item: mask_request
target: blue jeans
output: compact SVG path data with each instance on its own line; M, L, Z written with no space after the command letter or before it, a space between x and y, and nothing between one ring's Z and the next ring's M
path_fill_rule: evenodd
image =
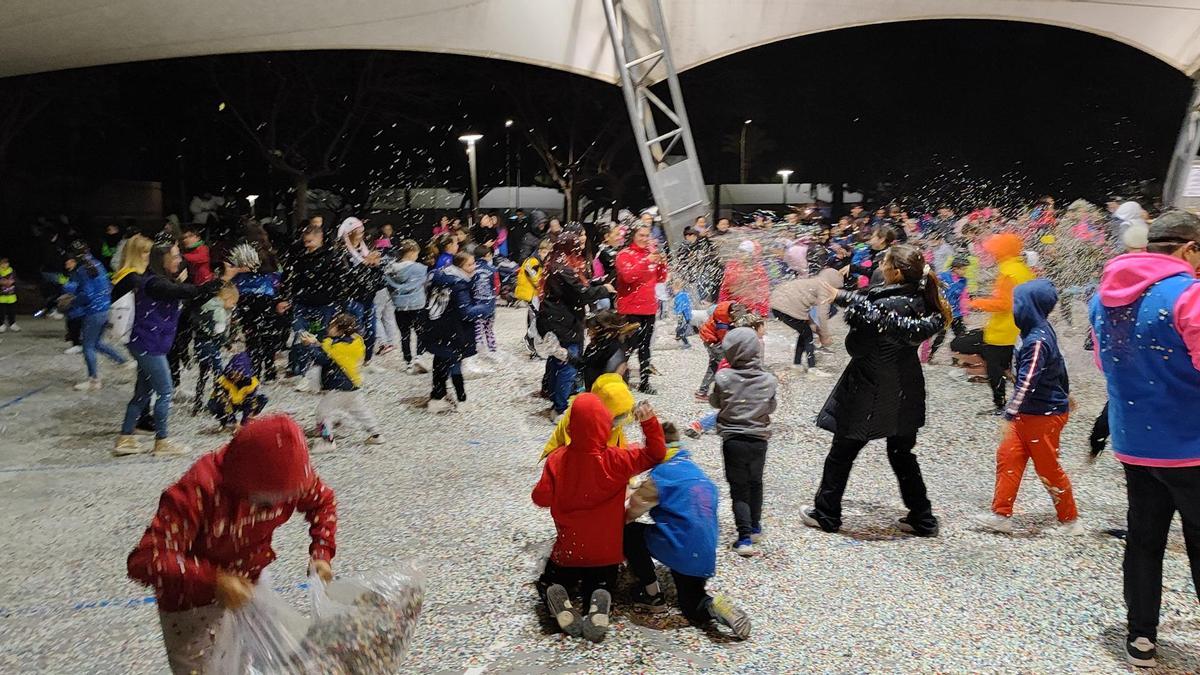
M102 312L86 315L82 318L81 331L81 339L83 354L89 379L98 377L96 353L100 352L118 364L124 363L125 359L111 346L101 341L101 336L107 323L107 313Z
M346 311L353 315L358 323L360 332L365 344L365 350L364 363L369 363L373 355L376 339L376 314L373 299L365 303L355 300L351 300L346 303Z
M128 403L122 429L122 435L131 435L138 420L150 403L152 393L156 395L153 411L157 438L166 438L168 434L168 423L173 387L168 361L165 354L150 354L131 347L130 350L138 366L134 396Z
M710 432L714 430L716 426L717 416L717 412L713 412L709 413L700 418L699 422L703 431Z
M577 369L570 361L564 362L552 357L547 360L547 372L553 389L551 399L556 413L562 413L567 409L568 401L575 391ZM579 356L581 349L579 345L565 345L570 357L575 358Z
M320 330L313 333L319 340L324 338L326 329L335 312L335 307L331 305L307 305L296 303L293 307L293 314L292 327L294 340L289 352L287 376L300 376L309 368L313 359L311 350L301 343L296 337L298 333L306 331L311 332L312 324L320 323Z

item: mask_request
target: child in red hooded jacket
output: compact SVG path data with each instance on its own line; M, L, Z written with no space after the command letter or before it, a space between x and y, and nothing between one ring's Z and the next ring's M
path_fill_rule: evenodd
M659 464L665 457L666 447L662 428L649 402L642 402L633 410L645 436L645 446L608 447L613 419L599 397L591 393L581 393L573 399L570 410L569 444L556 450L547 458L542 475L532 493L532 500L539 507L550 508L557 532L557 538L544 572L537 582L539 594L563 631L574 637L582 636L599 643L606 635L611 602L610 589L615 588L618 566L624 561L623 540L626 488L631 478ZM568 588L581 583L583 598L589 601L588 615L584 618L573 604Z
M273 532L298 510L309 520L311 568L326 580L332 579L331 559L335 554L336 504L333 491L323 483L310 465L305 434L291 418L280 413L248 422L226 447L201 457L178 481L163 492L156 515L126 562L130 578L154 588L170 668L175 674L204 672L206 657L228 609L236 609L250 599L254 582L276 555L271 546Z

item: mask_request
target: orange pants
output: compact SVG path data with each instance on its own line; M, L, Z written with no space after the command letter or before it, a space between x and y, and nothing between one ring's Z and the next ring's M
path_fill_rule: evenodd
M1078 514L1070 481L1059 461L1059 436L1069 417L1066 413L1057 415L1018 415L1013 419L1010 431L1001 442L997 451L995 492L992 507L994 513L1004 516L1011 516L1014 504L1028 460L1032 458L1035 470L1052 499L1060 522L1068 522L1077 518Z

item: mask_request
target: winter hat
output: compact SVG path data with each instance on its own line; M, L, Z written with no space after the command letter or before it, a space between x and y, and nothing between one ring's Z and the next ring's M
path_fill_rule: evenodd
M995 257L997 261L1002 261L1013 258L1021 254L1023 247L1023 241L1018 235L1011 233L999 233L987 238L983 243L983 248Z
M1148 245L1148 238L1149 230L1147 226L1143 225L1130 225L1126 230L1122 236L1122 243L1129 249L1145 249Z
M364 228L365 227L362 221L355 217L347 217L339 226L337 232L337 237L344 240L349 234L355 230Z
M253 368L249 354L243 351L232 357L225 369L226 375L237 375L243 377L250 377L253 373Z
M356 263L362 262L370 252L364 240L356 247L351 244L349 240L349 235L356 230L364 230L364 224L360 219L353 217L347 217L339 226L337 233L338 238L342 241L350 255Z
M593 384L591 391L599 397L608 411L615 417L629 413L634 408L635 400L623 378L615 373L607 373L598 377Z
M295 498L312 485L315 475L310 463L306 439L302 430L289 415L275 414L249 421L220 453L219 462L223 486L233 493L243 497L268 496L279 501Z

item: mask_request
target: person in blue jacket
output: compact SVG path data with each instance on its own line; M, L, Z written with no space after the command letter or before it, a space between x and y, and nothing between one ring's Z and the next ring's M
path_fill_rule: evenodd
M74 386L77 391L93 391L102 388L96 356L98 351L117 364L123 364L127 361L116 349L101 340L108 318L112 287L107 271L99 261L93 257L85 243L79 240L72 242L70 249L71 257L64 263L70 274L69 281L63 288L63 294L73 296L67 312L69 319L81 320L80 337L88 379Z
M454 254L452 263L433 272L428 293L428 310L429 318L426 331L426 347L434 355L429 409L434 412L444 412L456 406L447 396L446 380L451 378L456 394L458 408L467 402L467 396L461 368L463 359L476 354L475 321L486 316L493 305L487 301L475 302L472 298L472 278L476 268L474 256L464 252Z
M738 639L748 639L751 629L750 618L723 596L710 596L705 589L707 580L715 575L718 532L717 507L719 497L716 486L692 459L687 449L681 446L678 429L668 421L663 426L667 449L664 461L649 471L647 477L630 497L623 540L624 550L629 566L641 585L634 593L636 606L653 613L665 612L666 606L654 566L655 558L669 568L676 587L679 608L691 623L702 625L714 620L730 628ZM648 512L655 523L634 522Z

